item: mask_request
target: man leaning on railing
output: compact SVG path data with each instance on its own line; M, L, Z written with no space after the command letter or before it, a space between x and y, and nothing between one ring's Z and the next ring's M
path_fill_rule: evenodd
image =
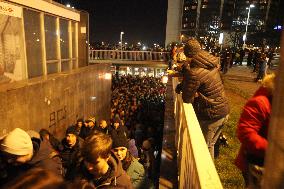
M185 103L192 103L197 117L202 131L209 149L212 158L214 158L214 146L221 133L223 127L228 118L229 112L229 107L227 99L225 93L223 83L220 76L219 69L219 59L216 57L201 49L199 42L195 39L191 39L184 45L184 53L186 57L186 60L182 67L183 77L182 83L177 86L176 92L182 92L182 98Z

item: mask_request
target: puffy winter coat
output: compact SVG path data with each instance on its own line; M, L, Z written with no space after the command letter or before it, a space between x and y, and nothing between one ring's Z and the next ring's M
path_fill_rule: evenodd
M250 99L248 101L244 107L243 111L240 118L237 129L237 135L241 143L241 147L238 155L236 159L235 163L241 171L247 172L248 167L248 163L256 164L262 166L263 164L266 149L268 144L267 139L267 134L269 121L271 110L271 97L269 97L269 93L266 88L261 87L257 91L254 96Z
M223 83L218 69L219 59L205 51L200 51L198 54L194 55L189 65L185 68L184 72L184 76L182 84L182 98L185 103L193 103L194 108L197 116L199 120L215 120L225 117L229 112L229 106L225 94Z

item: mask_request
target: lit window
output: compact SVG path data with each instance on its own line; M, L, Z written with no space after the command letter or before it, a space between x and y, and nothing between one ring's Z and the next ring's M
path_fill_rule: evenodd
M207 5L202 5L202 8L207 8Z
M194 6L191 7L192 10L196 9L198 7L194 5Z

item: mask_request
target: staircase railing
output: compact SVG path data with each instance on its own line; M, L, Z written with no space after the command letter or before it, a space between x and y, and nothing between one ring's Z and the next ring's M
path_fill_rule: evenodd
M208 150L208 148L204 138L198 121L194 110L192 104L183 103L181 95L176 94L173 90L174 102L175 128L176 126L176 146L177 152L178 174L178 184L179 188L189 189L193 188L210 189L221 189L223 188L218 175L213 161ZM173 78L173 88L174 90L178 82L178 78Z

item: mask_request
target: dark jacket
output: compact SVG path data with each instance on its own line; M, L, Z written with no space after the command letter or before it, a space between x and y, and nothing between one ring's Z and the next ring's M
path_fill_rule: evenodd
M68 145L65 138L62 141L63 149L60 153L61 161L62 159L62 164L65 170L65 174L64 175L67 180L73 179L75 176L76 172L75 168L78 163L79 159L80 151L80 146L82 142L80 138L78 136L77 139L75 146L74 145L71 149Z
M200 51L198 54L194 55L190 63L190 67L191 68L187 67L184 74L182 90L182 98L185 103L193 103L194 108L197 116L199 120L216 120L225 117L229 113L229 109L228 102L225 96L224 86L218 69L218 65L219 61L216 57L211 55L205 51Z
M121 162L113 153L110 157L108 162L109 166L109 170L105 176L99 179L94 179L92 174L89 173L87 169L84 165L83 161L81 162L79 176L81 180L87 180L89 184L93 185L96 189L117 189L115 188L122 189L131 189L133 188L131 183L130 178L123 169L122 166Z
M28 162L24 164L16 166L9 164L5 162L3 156L2 157L0 152L0 188L6 188L5 184L9 182L13 182L13 179L23 174L27 171L33 168L37 168L38 167L51 171L59 176L61 176L63 171L62 170L62 166L61 161L59 157L53 153L54 151L49 142L50 141L44 140L39 144L32 143L36 146L40 146L38 147L40 148L34 147L34 153L32 159Z

